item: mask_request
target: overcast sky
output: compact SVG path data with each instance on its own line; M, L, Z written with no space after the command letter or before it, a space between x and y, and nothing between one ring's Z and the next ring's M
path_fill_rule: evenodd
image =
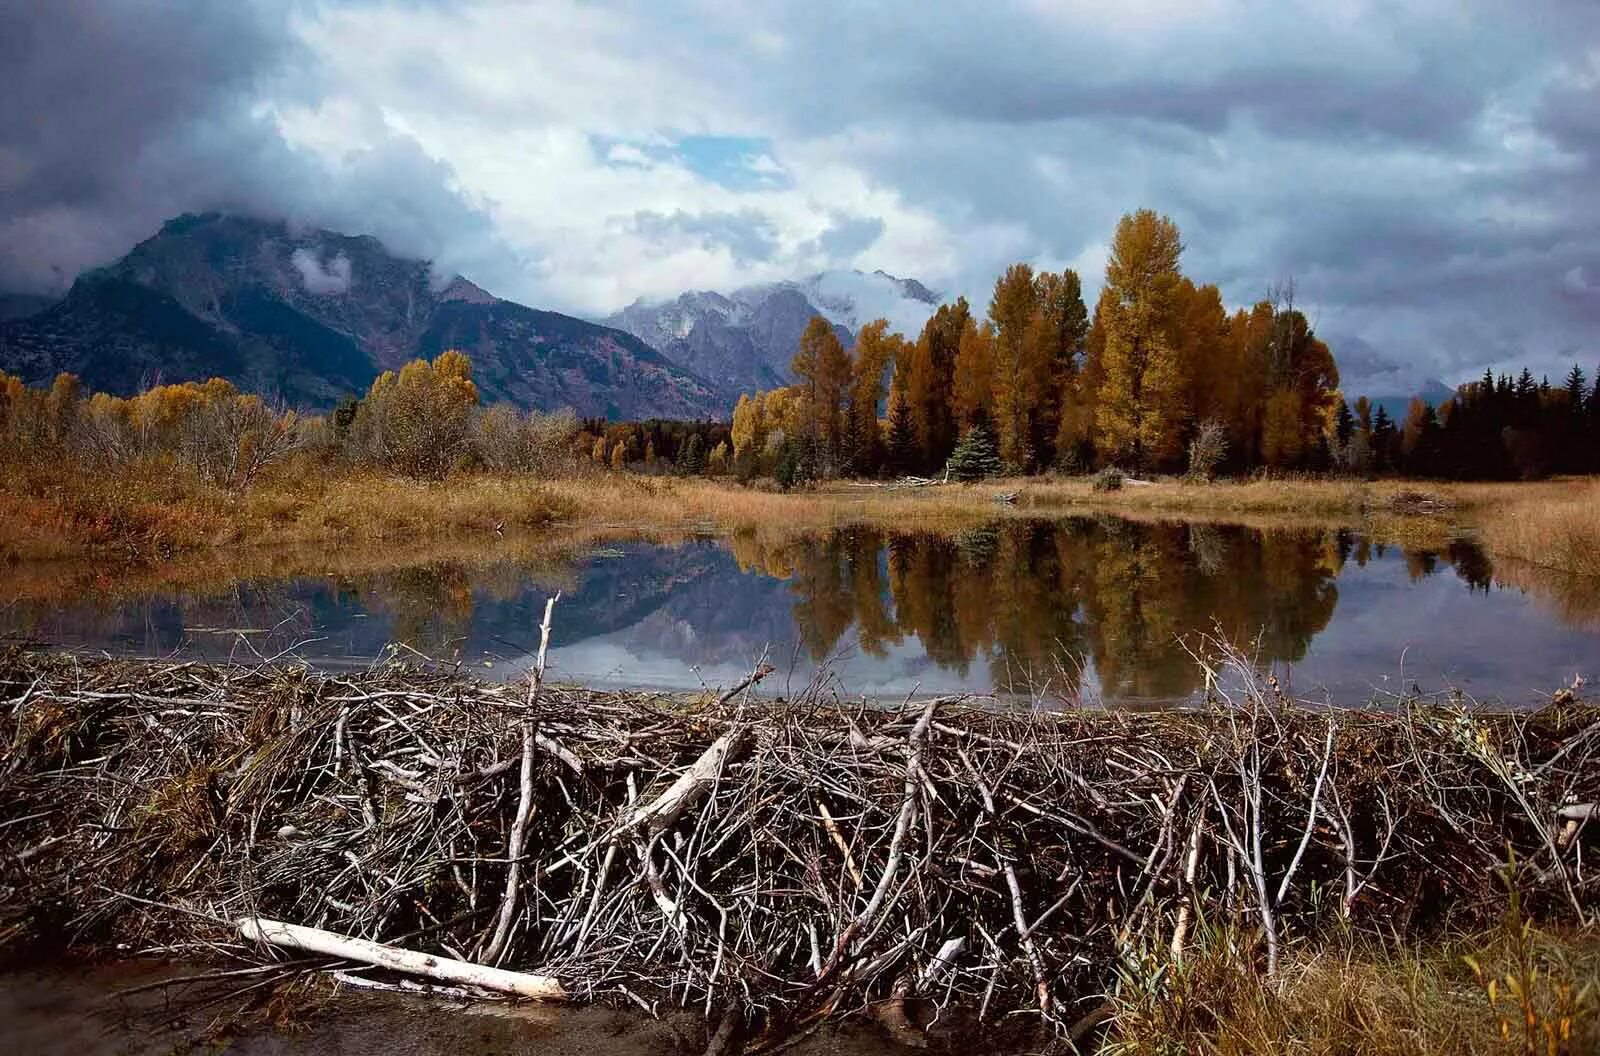
M1387 362L1447 380L1526 361L1555 375L1576 358L1592 373L1600 353L1600 2L1486 4L1191 0L778 3L714 0L628 4L290 0L16 0L0 6L0 289L60 290L83 268L114 259L176 212L214 208L260 212L377 236L523 302L594 317L633 301L843 267L881 268L984 303L995 274L1012 260L1076 269L1097 289L1108 237L1120 213L1147 205L1173 216L1186 237L1185 271L1242 305L1290 274L1349 374L1378 374Z

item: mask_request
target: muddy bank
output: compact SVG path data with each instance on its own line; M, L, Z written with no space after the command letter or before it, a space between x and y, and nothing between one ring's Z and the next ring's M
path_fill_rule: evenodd
M156 983L209 970L205 966L136 962L0 973L0 1051L29 1056L159 1056L222 1048L242 1056L675 1056L706 1051L707 1031L699 1016L681 1010L656 1020L636 1011L528 1003L476 1002L335 989L324 984L269 998L265 1009L248 995L228 996L251 982L249 977L161 989ZM802 1056L877 1056L902 1050L869 1023L823 1028L786 1051Z

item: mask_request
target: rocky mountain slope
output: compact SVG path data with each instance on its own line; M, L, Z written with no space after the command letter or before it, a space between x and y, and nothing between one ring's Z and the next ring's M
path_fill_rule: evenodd
M750 286L729 292L691 291L665 302L638 301L604 320L605 324L631 333L682 366L711 381L729 403L740 394L791 382L789 367L803 330L816 315L829 320L847 345L861 325L880 317L889 319L891 328L914 337L939 303L939 297L915 279L900 279L882 272L836 271L817 274L807 279Z
M40 385L62 370L78 374L89 388L127 394L151 383L226 377L245 389L275 396L297 405L320 409L366 387L379 372L454 347L470 355L483 399L546 409L571 407L583 416L692 418L717 414L723 403L711 386L629 333L494 297L461 277L437 277L426 262L393 256L375 239L238 216L207 214L179 216L116 263L81 275L64 300L35 314L0 323L0 368Z

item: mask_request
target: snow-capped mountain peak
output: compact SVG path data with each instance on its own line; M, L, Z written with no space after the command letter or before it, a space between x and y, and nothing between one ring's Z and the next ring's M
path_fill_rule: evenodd
M828 320L848 345L860 327L880 317L888 320L890 329L914 338L939 303L939 296L915 279L901 279L882 271L835 270L817 273L808 277L747 286L728 292L694 290L663 302L637 301L602 322L637 336L670 359L716 384L731 402L738 394L790 382L789 367L802 332L815 315Z

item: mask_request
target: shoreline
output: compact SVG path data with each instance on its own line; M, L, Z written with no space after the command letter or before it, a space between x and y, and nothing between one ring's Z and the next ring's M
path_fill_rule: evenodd
M662 697L528 683L487 683L412 667L329 674L285 668L94 661L12 651L0 655L0 739L12 747L0 788L10 806L0 881L11 894L0 927L4 950L207 950L259 965L272 959L228 923L249 914L554 978L578 1002L701 1010L756 1037L788 1036L862 1007L886 1007L920 1033L929 1014L987 1038L1003 1023L1065 1037L1106 999L1130 947L1156 959L1213 957L1212 926L1237 927L1231 972L1267 983L1344 933L1378 945L1482 941L1506 910L1495 862L1514 850L1522 910L1539 929L1579 927L1579 949L1589 949L1600 890L1577 856L1594 834L1565 796L1600 793L1600 710L1574 700L1522 717L1480 715L1446 701L1418 701L1394 713L1297 710L1220 642L1203 658L1240 687L1192 712L1020 714L966 707L955 697L875 712L816 692L779 707L744 702L737 692L663 707ZM1116 1003L1101 1016L1131 1026L1152 1009ZM508 921L499 954L487 949L494 920Z
M1267 480L1194 483L1173 480L1097 493L1090 477L1029 477L901 489L839 480L787 493L720 480L596 472L575 478L468 474L437 483L306 467L308 472L280 473L238 493L200 487L152 470L101 481L14 473L0 488L0 565L55 559L114 557L132 564L154 564L203 553L237 553L292 546L351 547L524 538L611 530L675 533L795 532L867 523L949 531L1010 517L1108 514L1244 522L1284 518L1296 524L1361 527L1382 541L1443 543L1469 533L1494 554L1583 575L1600 575L1600 560L1585 553L1600 537L1592 511L1600 506L1600 478L1566 478L1534 483L1465 484L1427 481Z

